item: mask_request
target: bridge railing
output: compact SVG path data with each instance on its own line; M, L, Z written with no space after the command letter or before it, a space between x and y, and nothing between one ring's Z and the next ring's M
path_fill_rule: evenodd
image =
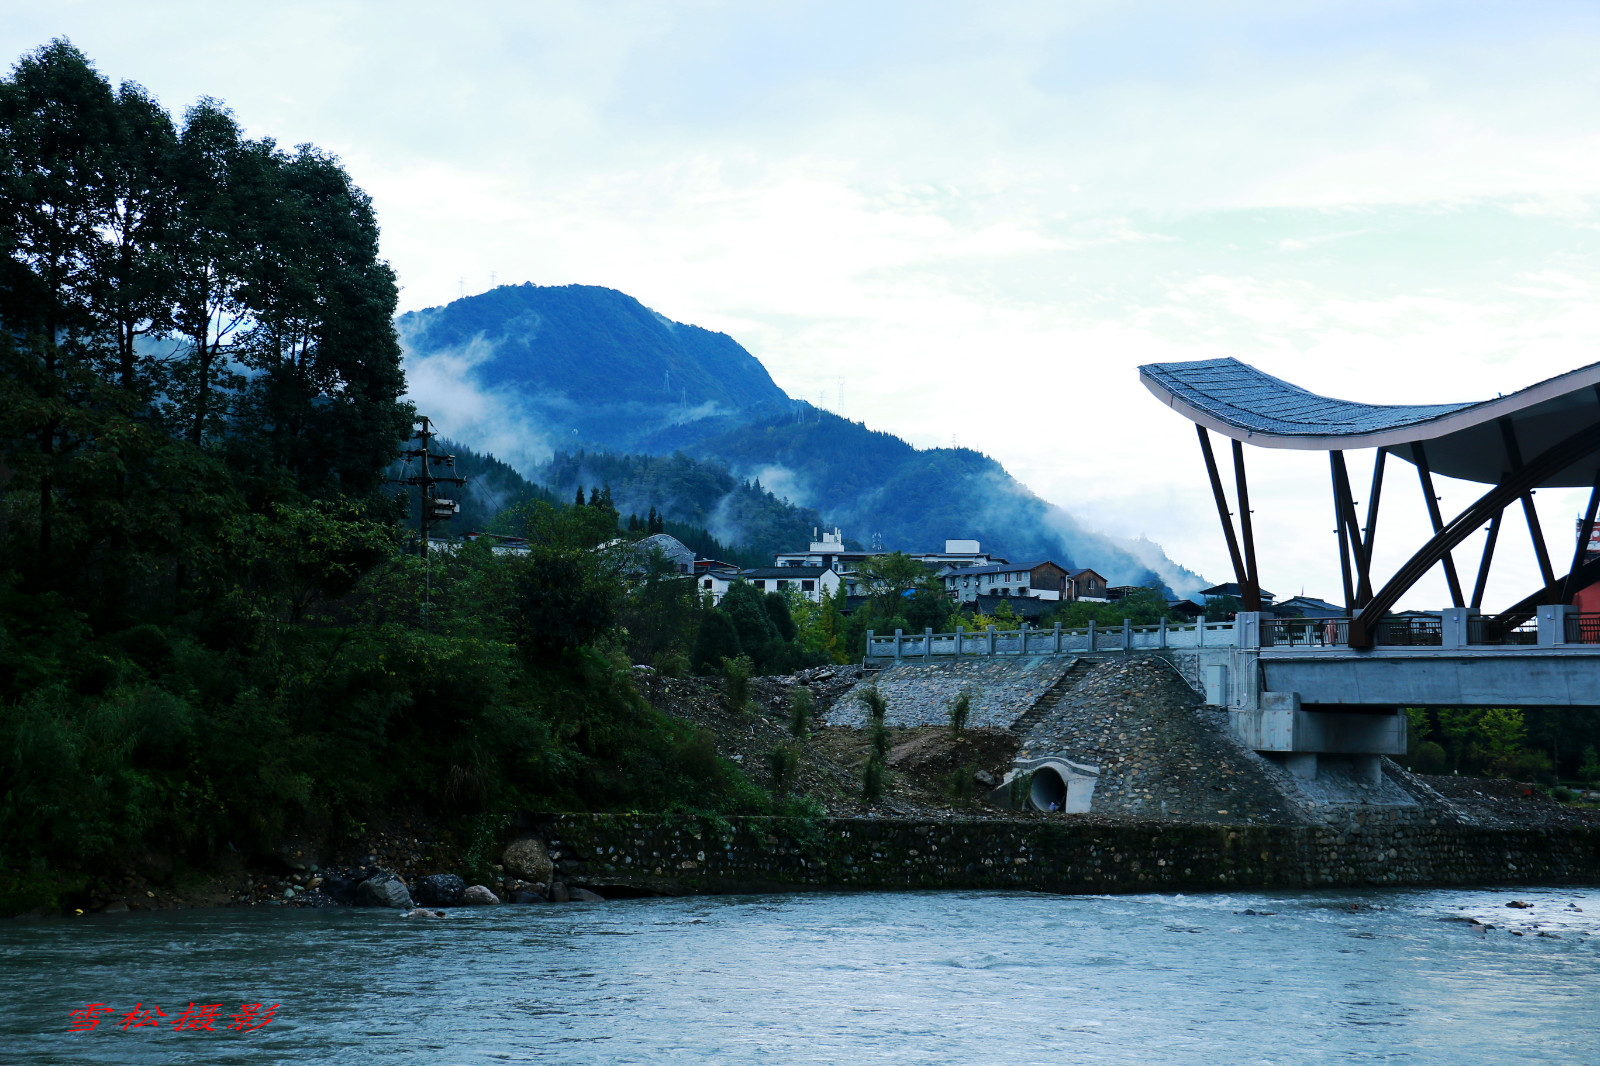
M1476 645L1538 645L1538 627L1535 621L1529 621L1513 625L1493 616L1475 616L1468 619L1467 630L1469 643Z
M1565 621L1565 638L1567 643L1600 644L1600 613L1567 613Z
M1234 645L1234 623L1207 621L1203 617L1192 623L1169 623L1135 626L1126 620L1122 626L1101 627L1093 623L1083 628L1064 628L1058 624L1046 629L1033 628L968 630L963 627L948 633L896 631L892 636L867 631L866 654L867 659L928 659L960 657L1075 653L1079 654Z
M1340 618L1322 619L1281 618L1263 620L1261 627L1262 647L1314 647L1348 645L1348 619Z

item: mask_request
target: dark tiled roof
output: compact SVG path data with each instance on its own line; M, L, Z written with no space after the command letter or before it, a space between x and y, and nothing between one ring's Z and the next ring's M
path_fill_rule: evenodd
M1030 618L1035 618L1061 605L1062 601L1041 599L1036 597L1018 596L1001 596L984 594L969 602L985 613L990 613L1001 604L1009 604L1013 613Z
M740 576L753 579L788 578L816 578L829 571L830 568L797 566L748 569L740 572Z
M1415 425L1473 406L1478 402L1426 405L1376 405L1323 397L1272 376L1230 357L1190 362L1141 365L1141 374L1181 401L1227 425L1253 433L1286 436L1354 435Z

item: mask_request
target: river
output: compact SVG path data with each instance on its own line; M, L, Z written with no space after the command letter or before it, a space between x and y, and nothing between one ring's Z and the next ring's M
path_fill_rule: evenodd
M402 920L393 912L251 908L96 916L0 926L0 1061L19 1064L140 1063L716 1063L1283 1064L1352 1063L1600 1063L1600 889L1551 889L1109 896L986 893L827 894L636 900L581 905L454 910L445 921ZM271 1021L252 1032L227 1029L242 1003L279 1004ZM214 1031L173 1028L189 1004L222 1006ZM114 1008L89 1032L72 1032L71 1012L99 1002ZM120 1028L136 1003L166 1013L159 1025Z

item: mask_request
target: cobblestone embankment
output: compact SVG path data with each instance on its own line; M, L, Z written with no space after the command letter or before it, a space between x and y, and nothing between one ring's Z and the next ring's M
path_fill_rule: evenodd
M688 894L811 889L1025 889L1056 892L1105 892L1478 884L1600 884L1600 829L1588 827L1519 830L1439 825L1316 826L1184 824L1078 819L1035 823L833 819L818 822L752 817L727 820L609 815L565 815L548 818L541 826L555 849L574 857L568 879L608 895L634 893Z
M1093 664L1053 709L1031 727L1023 738L1023 751L1034 756L1059 754L1100 769L1091 810L1098 815L1177 819L1235 824L1268 823L1296 824L1305 820L1259 757L1234 742L1228 734L1226 712L1204 709L1198 696L1167 661L1154 655Z
M886 724L893 728L946 724L951 704L964 689L973 695L969 726L1008 728L1069 672L1076 660L1070 656L1029 656L1012 658L978 658L937 662L891 663L876 674L875 683L887 701ZM858 727L866 725L865 708L850 694L842 696L827 713L828 725Z

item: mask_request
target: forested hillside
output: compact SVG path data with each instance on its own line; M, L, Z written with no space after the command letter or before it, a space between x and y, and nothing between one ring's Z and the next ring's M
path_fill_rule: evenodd
M663 456L581 452L556 454L549 463L533 472L537 480L552 487L562 498L568 498L582 485L608 487L620 512L644 514L653 507L674 522L705 529L724 544L735 548L754 565L770 565L773 552L805 547L822 521L816 510L797 507L762 487L759 481L737 478L720 463L694 460L680 453Z

